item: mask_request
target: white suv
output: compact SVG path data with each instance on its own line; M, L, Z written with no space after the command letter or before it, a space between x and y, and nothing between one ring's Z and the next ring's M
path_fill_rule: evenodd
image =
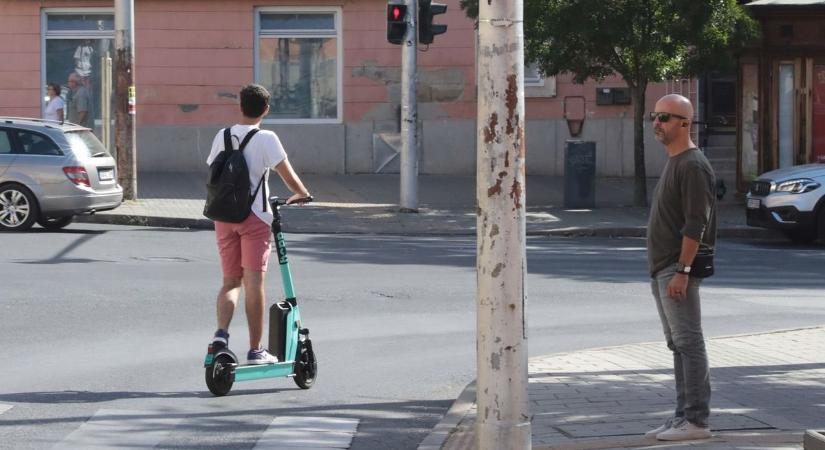
M751 183L747 197L747 225L780 230L795 242L806 243L819 239L825 242L825 163L818 163L789 167L764 173Z

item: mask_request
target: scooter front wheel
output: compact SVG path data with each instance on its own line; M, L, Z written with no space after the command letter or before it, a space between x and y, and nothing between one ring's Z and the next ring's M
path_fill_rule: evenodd
M299 341L294 367L295 374L293 378L297 386L303 389L308 389L312 387L317 377L317 363L310 339L306 338L305 340Z
M215 358L213 363L205 368L205 378L207 386L210 392L216 396L225 396L231 389L235 379L234 368L237 364L234 358L229 353L219 353Z

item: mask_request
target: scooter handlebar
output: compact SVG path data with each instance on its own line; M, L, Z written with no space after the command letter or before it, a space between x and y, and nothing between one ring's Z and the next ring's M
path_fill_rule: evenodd
M287 201L287 199L283 199L276 196L271 196L269 199L271 205L275 208L282 206L288 205ZM311 196L301 198L297 199L291 203L289 205L304 204L312 202L315 199Z

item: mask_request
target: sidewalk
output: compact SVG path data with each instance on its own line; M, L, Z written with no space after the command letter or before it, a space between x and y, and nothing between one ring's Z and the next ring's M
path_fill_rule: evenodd
M301 208L289 209L284 228L286 232L299 233L416 234L474 235L476 222L475 202L476 194L475 178L470 176L419 176L419 214L398 213L399 191L399 175L303 175L303 179L317 201ZM527 234L537 235L644 236L648 209L632 207L633 179L599 178L596 185L596 208L591 210L567 210L563 208L564 177L528 176L526 189L527 205ZM212 228L212 223L202 215L206 175L197 173L140 173L138 179L138 200L126 202L115 210L79 217L78 221L121 224L199 228ZM719 237L776 237L776 232L746 226L743 205L729 193L719 207ZM270 184L276 194L285 195L286 191L274 176ZM649 183L649 194L653 189L655 180Z
M711 440L674 443L667 443L644 438L643 433L660 425L672 412L675 402L672 372L672 357L664 342L639 344L597 349L534 358L529 361L529 396L532 419L532 441L534 449L681 448L726 449L801 449L805 429L825 430L825 365L821 357L825 351L825 327L810 328L717 338L708 341L712 389ZM474 448L475 386L471 384L461 395L442 421L422 443L418 450L461 450Z

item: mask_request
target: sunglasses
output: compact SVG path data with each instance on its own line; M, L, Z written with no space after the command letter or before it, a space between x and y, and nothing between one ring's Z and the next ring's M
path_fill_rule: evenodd
M688 118L677 114L665 112L651 112L649 118L651 122L655 122L658 118L659 123L667 123L673 117L680 119L687 120Z

